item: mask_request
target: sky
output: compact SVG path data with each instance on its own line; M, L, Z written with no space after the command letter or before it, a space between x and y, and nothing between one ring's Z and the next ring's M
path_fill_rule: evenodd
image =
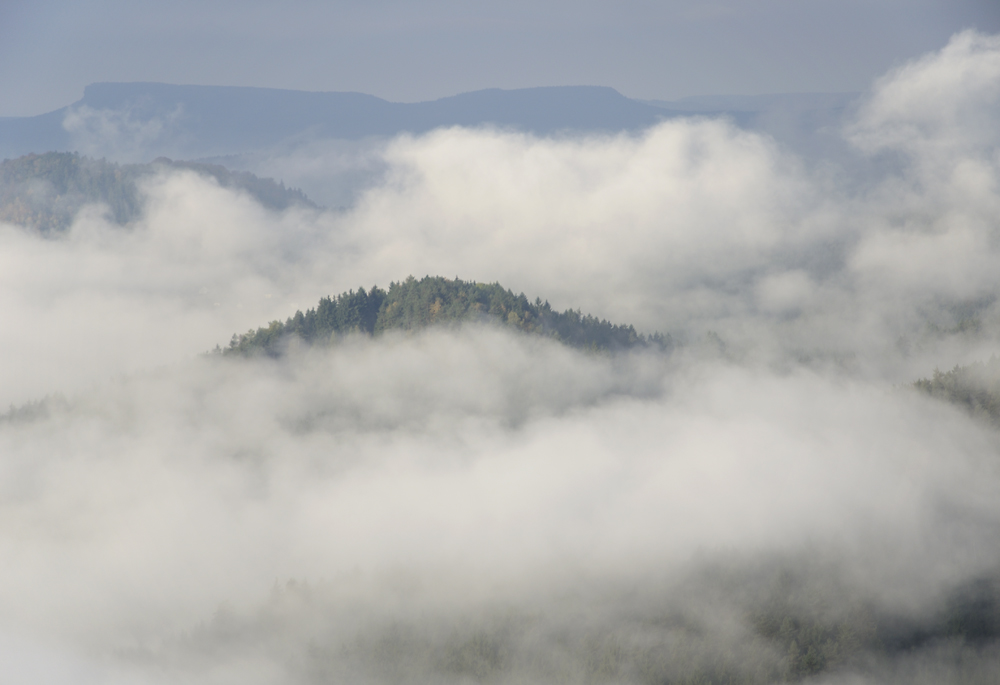
M693 95L863 91L888 68L942 46L953 33L970 27L989 34L1000 31L1000 7L991 0L714 0L710 2L691 0L555 0L496 2L448 0L298 1L220 0L161 3L127 0L4 0L0 10L0 116L26 116L50 111L78 100L87 84L104 81L156 81L180 84L230 85L370 93L394 101L421 101L489 87L510 88L558 85L605 85L640 99L674 99Z

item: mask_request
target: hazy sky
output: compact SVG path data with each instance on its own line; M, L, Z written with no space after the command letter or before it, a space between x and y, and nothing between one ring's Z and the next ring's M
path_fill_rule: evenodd
M624 0L512 0L505 2L442 0L327 0L209 0L156 3L145 0L3 0L0 4L0 115L34 115L79 100L84 86L97 81L148 81L364 92L399 101L425 100L488 87L514 88L547 85L609 85L632 97L667 99L699 94L834 91L861 91L891 66L943 45L958 29L973 28L989 33L1000 31L1000 8L994 0Z

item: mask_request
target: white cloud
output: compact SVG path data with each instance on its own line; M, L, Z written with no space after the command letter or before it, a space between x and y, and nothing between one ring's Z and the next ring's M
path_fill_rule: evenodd
M91 207L62 239L46 239L0 226L0 329L2 401L25 401L60 389L71 396L45 419L0 423L0 634L26 634L33 653L59 653L80 672L149 680L307 682L355 665L373 681L394 679L362 658L384 625L417 625L428 654L486 616L523 616L553 660L529 662L581 677L585 639L607 634L652 641L656 617L681 615L703 627L705 660L722 653L779 659L743 619L751 589L726 595L704 569L733 565L744 580L769 563L792 568L826 589L832 608L864 601L905 616L932 615L955 585L997 567L994 532L1000 519L994 431L948 408L890 386L993 349L996 340L997 208L995 141L996 39L969 33L879 81L852 134L867 150L902 153L905 170L858 194L810 174L768 140L717 120L670 121L637 136L542 139L498 131L453 129L394 140L383 152L387 175L347 212L269 211L188 172L151 181L148 216L131 229L112 227ZM590 355L482 327L362 340L277 361L191 359L231 334L313 305L320 296L412 274L492 281L621 322L702 338L709 329L722 334L729 360L714 359L695 345L671 357ZM981 337L931 337L904 358L896 342L956 323L970 311L984 321ZM316 592L268 590L289 578L308 580ZM370 648L374 654L409 649L402 638ZM35 668L30 655L3 669ZM439 666L401 660L430 674Z
M123 110L95 109L86 105L77 105L67 109L62 126L70 134L73 149L83 154L98 157L105 157L132 162L148 162L149 151L168 137L179 147L184 145L183 135L178 136L177 129L183 116L183 108L179 105L166 115L149 118L134 116L131 108Z
M995 124L1000 96L1000 37L984 35L970 30L954 36L944 49L908 63L883 76L876 84L850 132L854 141L866 150L896 149L922 156L977 156L992 149L999 142Z
M496 598L524 610L573 586L586 593L616 583L678 582L698 557L792 555L811 548L847 567L855 590L901 612L927 603L939 590L998 562L979 522L997 520L997 482L984 455L992 439L986 428L912 396L807 373L778 376L731 367L709 367L681 373L654 357L614 359L583 355L557 345L485 329L350 343L336 350L275 362L192 362L109 385L40 421L3 426L3 554L14 562L0 573L7 592L0 608L3 623L104 653L126 639L148 645L153 663L188 650L174 642L226 602L241 616L262 601L275 579L298 578L346 592L354 610L322 619L350 635L381 615L440 610L467 612ZM276 668L285 673L290 646L278 649ZM290 630L312 634L308 622Z

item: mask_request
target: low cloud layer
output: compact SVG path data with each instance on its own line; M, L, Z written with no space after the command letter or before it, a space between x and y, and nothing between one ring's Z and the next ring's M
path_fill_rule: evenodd
M188 172L153 179L146 219L128 229L110 225L98 207L84 211L64 238L42 238L12 226L0 226L0 305L9 319L1 333L0 402L20 404L62 392L0 420L0 582L0 654L0 668L10 682L321 682L325 680L636 681L736 672L756 683L800 676L779 631L768 629L769 606L864 642L868 625L930 626L968 582L996 577L999 523L996 432L957 411L893 385L992 352L997 340L997 111L1000 41L965 32L940 52L900 68L877 83L845 135L865 153L901 170L858 192L827 170L809 169L771 140L713 119L673 120L639 135L544 140L500 131L451 129L393 141L384 150L385 177L343 211L274 213ZM281 361L195 357L233 334L310 306L322 295L403 278L433 274L488 281L649 331L671 332L682 344L673 354L599 356L486 327L347 341L330 350L302 350ZM913 675L990 672L997 655L940 641L885 662L846 665L828 682L907 681Z
M212 682L183 636L221 611L233 614L234 644L206 629L201 646L221 660L213 666L228 672L257 638L242 634L276 581L309 581L319 589L292 612L291 639L334 639L331 651L394 620L424 625L476 619L498 602L516 613L540 610L556 623L581 610L602 630L614 630L640 609L627 603L605 616L596 608L625 587L654 599L652 610L699 613L698 606L655 590L686 582L687 574L721 554L723 559L811 558L854 592L834 601L874 598L880 610L910 615L934 609L942 594L969 577L995 569L998 487L990 460L996 439L986 428L919 397L799 372L783 378L730 366L685 372L659 357L600 358L495 331L470 329L379 341L356 340L330 353L307 354L282 363L198 361L114 383L66 405L53 403L46 417L4 425L4 557L18 560L5 571L4 627L12 634L67 641L87 654L136 650L136 659L189 669L194 682ZM281 646L282 627L267 624L274 679L290 678L299 645Z
M67 404L51 403L45 416L3 426L4 557L17 560L4 571L3 628L22 639L73 645L88 668L107 668L99 654L125 654L111 671L126 671L134 661L155 670L207 684L219 669L231 678L263 640L265 671L245 675L248 682L311 681L296 666L306 643L322 641L307 660L331 659L338 670L354 660L337 656L356 640L376 639L395 622L432 635L504 616L534 616L543 633L581 613L597 633L622 631L645 614L680 615L704 622L704 650L727 638L744 650L753 642L741 615L754 602L701 576L705 564L758 565L776 557L836 580L825 612L868 600L880 611L916 618L934 612L954 586L996 568L1000 484L993 475L996 437L985 427L917 396L801 372L781 377L734 367L678 368L660 357L599 358L487 328L372 341L356 340L330 352L300 355L284 362L201 360L116 382ZM315 590L287 589L268 599L289 580L311 583ZM267 614L287 600L281 621Z

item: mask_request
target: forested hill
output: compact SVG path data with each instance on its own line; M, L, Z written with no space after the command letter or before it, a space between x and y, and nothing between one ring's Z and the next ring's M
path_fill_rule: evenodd
M0 163L0 221L31 227L44 233L57 232L68 228L79 209L87 204L100 203L109 207L111 217L116 223L124 225L138 219L142 212L144 201L138 186L139 180L170 169L189 170L214 179L220 186L245 191L267 208L281 210L293 205L316 207L301 191L288 188L272 179L263 179L247 172L233 172L222 166L160 158L149 164L120 165L104 160L96 160L73 153L32 154Z
M1000 426L1000 358L993 356L986 362L976 362L966 366L955 366L951 371L945 372L935 370L931 379L920 379L913 384L915 388L936 398L953 403L964 409L974 416L991 421L995 425Z
M522 294L517 295L497 284L487 284L427 276L418 281L411 276L405 281L391 283L387 291L375 286L367 291L363 288L320 300L318 306L305 312L298 311L284 322L274 321L268 326L233 337L223 354L248 356L263 355L278 357L285 351L290 340L297 339L314 346L330 345L343 335L357 333L376 336L390 330L410 331L435 325L456 325L467 322L488 322L523 332L551 338L577 348L614 351L645 347L666 349L672 346L671 338L658 333L648 336L636 332L633 326L616 325L573 310L558 312L539 299L532 303Z

